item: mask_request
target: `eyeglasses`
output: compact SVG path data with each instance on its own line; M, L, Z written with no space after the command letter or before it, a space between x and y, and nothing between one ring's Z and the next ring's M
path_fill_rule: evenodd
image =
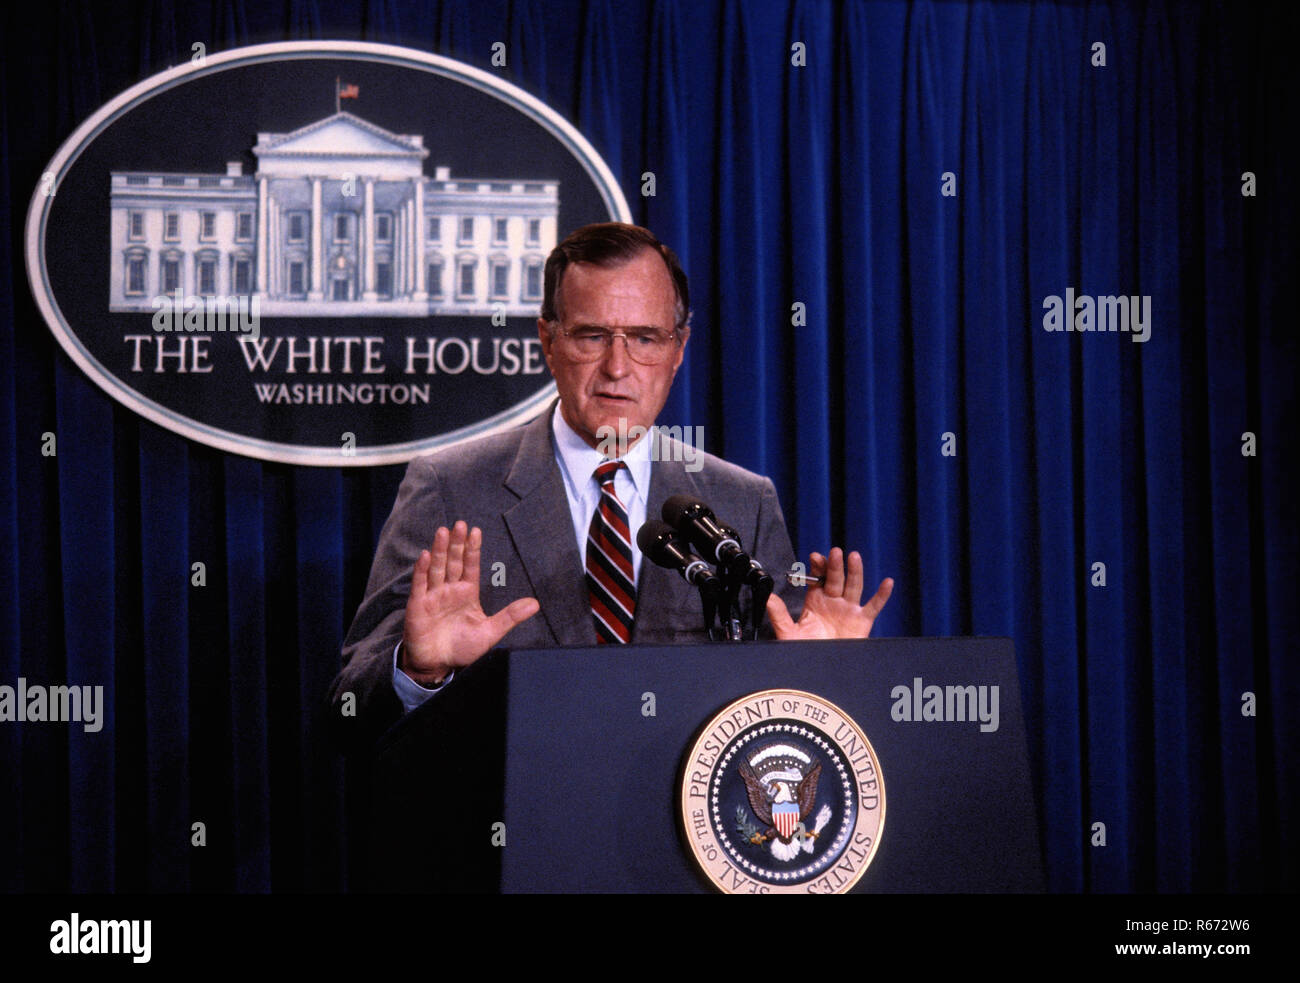
M654 329L633 329L616 332L597 327L579 327L572 329L562 329L560 333L565 340L565 350L575 361L588 362L600 360L610 349L615 338L623 338L628 356L637 363L649 366L660 364L666 360L678 345L676 331L669 335Z

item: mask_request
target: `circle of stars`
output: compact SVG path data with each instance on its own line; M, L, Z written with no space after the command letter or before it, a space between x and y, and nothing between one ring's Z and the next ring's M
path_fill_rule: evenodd
M819 731L796 722L767 723L744 734L730 746L715 766L711 798L714 832L724 849L736 865L756 877L776 883L799 882L810 878L833 863L839 856L850 836L856 811L853 786L847 767L836 746ZM809 864L794 870L773 870L757 865L741 854L731 840L721 819L719 798L722 775L732 758L738 756L745 745L764 735L783 732L815 744L835 767L843 799L841 820L831 846Z

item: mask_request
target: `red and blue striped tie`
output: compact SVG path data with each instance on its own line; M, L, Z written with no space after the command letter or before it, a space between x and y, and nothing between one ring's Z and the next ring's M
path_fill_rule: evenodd
M606 461L596 469L594 476L601 488L601 497L590 526L586 554L586 571L590 599L597 636L600 643L626 643L630 641L635 609L635 590L629 528L626 511L615 493L614 480L616 473L626 465L618 461Z

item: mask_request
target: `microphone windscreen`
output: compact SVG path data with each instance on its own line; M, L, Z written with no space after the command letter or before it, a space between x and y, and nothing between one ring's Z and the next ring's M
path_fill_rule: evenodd
M652 519L647 519L637 532L637 543L640 550L647 555L652 554L665 534L671 535L675 532L672 527L663 521Z
M679 525L682 514L687 510L696 506L704 507L704 503L691 495L683 494L677 494L666 500L662 508L662 514L665 521L675 528Z

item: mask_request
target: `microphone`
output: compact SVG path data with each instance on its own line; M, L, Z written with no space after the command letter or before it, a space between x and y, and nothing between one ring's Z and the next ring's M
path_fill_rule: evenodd
M713 558L732 575L753 587L773 583L760 564L743 551L734 530L718 521L710 508L701 501L689 495L681 494L670 497L664 504L662 510L663 518L705 556Z
M739 533L734 527L715 519L718 525L719 530L727 537L734 540L739 544Z
M674 529L666 523L656 519L649 519L638 529L637 544L642 553L657 565L677 571L689 583L709 593L716 593L721 589L721 583L705 562L691 552L689 544L679 539Z

